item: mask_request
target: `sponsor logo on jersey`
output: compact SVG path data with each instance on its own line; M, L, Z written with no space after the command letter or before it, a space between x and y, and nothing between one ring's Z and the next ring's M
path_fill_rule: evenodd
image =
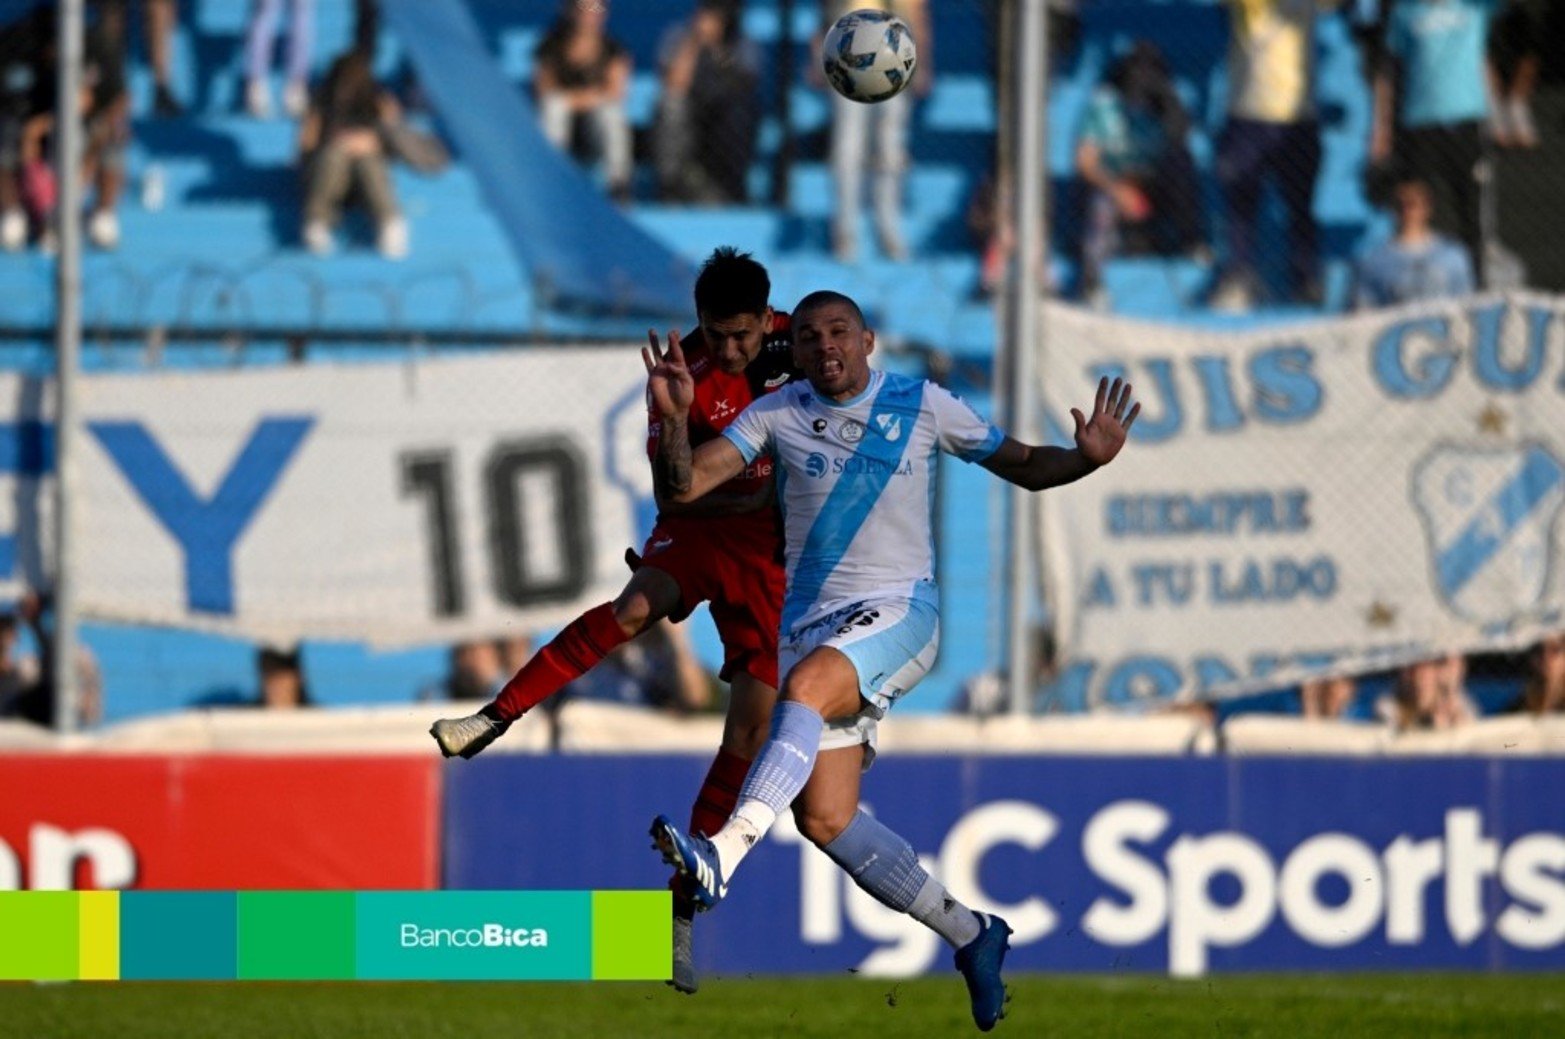
M879 610L861 610L848 618L845 623L836 629L836 635L844 636L852 633L855 627L870 627L880 618Z
M883 437L889 442L895 442L900 439L902 432L902 421L901 416L882 414L876 417L876 424Z
M823 437L828 427L827 420L818 418L813 421L811 426L813 435L817 437Z
M711 414L711 420L718 421L730 417L736 413L737 409L732 405L728 399L724 398L715 402Z
M855 419L850 418L843 421L837 429L837 435L844 443L855 444L862 440L866 431L864 425Z
M893 461L855 454L845 457L828 457L820 452L812 452L805 458L804 469L806 475L818 479L828 474L912 476L915 470L913 460L905 458Z
M868 474L900 476L911 476L914 472L913 460L904 458L896 461L875 458L856 454L845 458L834 458L831 463L831 471L838 474Z

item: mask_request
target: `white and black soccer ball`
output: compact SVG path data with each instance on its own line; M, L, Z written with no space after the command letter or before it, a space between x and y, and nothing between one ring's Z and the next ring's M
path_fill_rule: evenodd
M846 99L861 103L878 103L896 96L910 83L917 66L917 50L911 31L904 20L886 11L866 9L846 13L832 26L823 43L822 60L825 76L833 88Z

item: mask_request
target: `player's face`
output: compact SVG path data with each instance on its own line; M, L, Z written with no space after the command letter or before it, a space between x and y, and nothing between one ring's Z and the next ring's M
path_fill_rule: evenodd
M769 308L761 314L742 314L720 317L703 312L698 315L703 336L716 365L725 372L732 374L742 372L759 353L765 336L772 324L772 310Z
M794 334L794 360L818 393L830 399L845 400L863 391L868 384L870 375L868 357L874 348L874 333L864 327L851 307L841 303L825 303L795 315Z

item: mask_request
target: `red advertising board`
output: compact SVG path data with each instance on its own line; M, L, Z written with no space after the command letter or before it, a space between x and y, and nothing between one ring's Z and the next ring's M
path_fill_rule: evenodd
M0 889L115 888L209 889L418 889L438 886L439 773L434 761L417 757L220 756L0 754Z

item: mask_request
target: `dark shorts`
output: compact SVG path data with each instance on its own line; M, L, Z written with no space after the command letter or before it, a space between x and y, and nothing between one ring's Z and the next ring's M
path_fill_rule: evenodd
M775 689L778 683L777 654L781 607L786 585L786 572L780 560L780 536L770 515L732 518L662 518L642 548L642 565L656 568L672 576L681 590L681 603L670 619L681 622L703 601L710 603L711 613L725 650L721 678L727 682L740 670Z

